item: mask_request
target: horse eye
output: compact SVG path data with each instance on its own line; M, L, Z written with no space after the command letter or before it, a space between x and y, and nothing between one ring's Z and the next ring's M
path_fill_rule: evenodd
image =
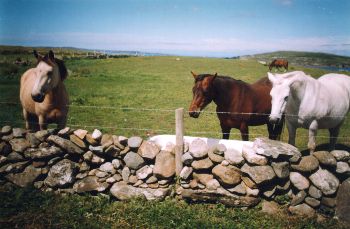
M284 99L284 101L287 101L288 100L288 96L287 95Z

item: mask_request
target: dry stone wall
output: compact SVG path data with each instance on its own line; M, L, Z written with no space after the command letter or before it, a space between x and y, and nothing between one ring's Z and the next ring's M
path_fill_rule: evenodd
M67 128L60 130L47 130L29 133L22 129L5 126L0 131L0 185L14 184L21 187L33 186L44 191L51 191L59 193L104 193L121 200L125 200L136 197L152 200L161 200L168 196L174 196L193 201L201 201L220 202L226 205L242 207L253 207L263 199L288 202L290 213L311 216L319 212L332 214L336 209L338 218L349 219L350 194L350 152L340 150L315 152L311 154L302 155L298 149L288 144L259 137L251 144L244 144L242 151L228 148L223 144L210 145L200 138L185 143L182 161L184 166L179 176L175 177L175 166L174 143L169 143L165 146L160 146L155 142L134 136L129 138L102 133L96 129L91 133L81 129L75 130Z

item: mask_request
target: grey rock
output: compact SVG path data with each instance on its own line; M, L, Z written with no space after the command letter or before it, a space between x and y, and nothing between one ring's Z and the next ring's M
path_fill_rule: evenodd
M266 165L268 161L266 157L264 156L258 155L253 148L247 145L243 145L242 151L242 155L245 160L249 163L253 165Z
M322 192L314 186L312 185L311 185L308 191L309 195L314 198L316 199L320 199L322 196Z
M96 177L101 178L105 178L110 175L108 173L103 171L97 170L95 174Z
M32 147L36 147L41 143L39 139L36 138L34 133L27 133L26 135L26 139L29 143L31 148Z
M241 169L242 172L248 174L251 179L258 185L273 180L276 176L271 166L250 166L246 164L245 163Z
M212 161L208 158L206 158L202 159L193 161L191 165L194 168L192 169L199 170L206 170L212 168L214 165Z
M113 167L116 169L118 169L122 166L122 162L118 159L113 159L112 162Z
M318 171L314 173L309 177L312 183L326 195L330 195L335 193L339 185L339 181L337 177L336 177L331 173L328 170L320 169Z
M44 182L46 186L53 187L57 187L62 188L74 183L75 179L75 176L78 170L78 166L73 162L67 159L63 159L63 160L59 162L52 166L49 172L47 177Z
M99 170L110 174L115 174L116 172L116 170L111 162L107 162L103 164L99 167Z
M29 161L20 161L22 162L18 162L11 164L6 164L0 167L0 174L3 173L11 173L9 172L16 173L21 172L29 163Z
M193 158L191 154L188 152L186 153L184 153L181 158L181 162L182 161L184 165L191 165L192 161L193 163Z
M290 159L295 156L295 160L297 160L299 156L300 159L301 154L297 148L291 145L279 141L271 140L267 138L256 138L256 139L253 143L253 147L256 151L257 154L271 158L276 159L281 158L285 158Z
M46 140L46 139L51 133L51 131L47 130L40 130L42 131L38 131L35 133L35 137L42 142Z
M271 186L269 187L263 191L263 196L267 198L271 198L273 195L274 197L275 191L276 193L277 187L275 186Z
M340 186L338 191L337 194L336 200L337 204L336 209L335 208L336 215L339 219L341 221L350 225L350 178L347 178Z
M100 154L100 155L103 154L103 150L104 150L103 146L94 146L90 145L89 147L89 151L90 150L95 153Z
M208 184L206 183L208 182L214 178L212 174L207 174L195 173L194 171L193 176L193 178L197 180L199 182L204 185Z
M113 146L113 140L112 135L108 134L103 134L100 142L103 148L105 149L111 146L112 144Z
M80 139L83 140L88 132L87 130L79 129L78 129L73 132L75 136L76 136Z
M160 151L160 149L155 143L147 141L143 141L141 145L138 150L138 154L142 157L146 159L152 160L155 159L155 158Z
M341 162L337 162L336 167L336 172L340 174L341 174L345 173L350 172L350 167L348 163L346 162L345 162L339 161Z
M102 137L102 132L100 130L96 129L95 128L91 136L94 140L99 141Z
M63 152L61 149L61 148L54 146L49 146L51 147L39 148L40 149L34 148L30 148L25 151L25 156L26 158L39 159L50 159L59 156L63 154Z
M28 148L31 146L29 142L26 139L22 138L15 138L13 139L12 139L8 142L11 144L12 148L12 150L18 152L22 153Z
M73 187L73 190L78 193L90 192L94 191L101 192L105 191L109 186L109 184L105 182L99 182L97 177L93 176L88 176L76 182Z
M207 146L206 142L199 138L193 140L189 146L189 151L192 156L197 159L200 159L206 157L208 153L209 149L208 144Z
M117 147L114 145L110 145L107 149L106 147L105 153L111 157L115 158L120 156L120 152L121 150Z
M136 171L136 176L139 180L143 180L148 178L148 177L152 175L153 171L152 167L148 166L150 165L147 165L143 166L143 167Z
M7 156L12 150L11 146L7 143L5 142L0 142L0 155Z
M276 187L278 191L280 191L285 192L289 190L291 186L291 184L290 180L287 180L280 182Z
M66 137L70 135L73 131L70 127L66 127L58 131L57 135L61 137Z
M180 173L180 175L179 175L181 179L186 180L189 178L193 171L193 168L192 167L184 166Z
M12 133L13 133L13 137L15 138L19 138L24 137L24 136L26 132L27 131L21 128L13 128Z
M84 163L83 161L80 165L79 163L79 172L85 172L90 170L90 168L89 164L84 161Z
M94 154L92 156L91 163L94 164L100 165L101 164L105 162L105 159Z
M238 151L233 149L229 149L225 151L224 156L225 160L229 162L230 164L235 165L241 165L244 161L244 159L241 152Z
M295 195L291 201L290 205L293 206L295 206L303 202L305 199L307 195L305 191L301 191L299 192Z
M130 173L130 169L128 167L124 167L122 171L122 177L123 181L128 183L129 181Z
M93 153L91 151L87 151L87 152L83 154L83 157L85 161L89 161L90 162L91 161L93 157Z
M136 170L142 167L145 162L143 158L138 154L133 152L130 152L126 154L124 158L124 161L127 167L130 167L128 168Z
M228 188L227 190L232 193L239 195L244 195L246 194L246 190L244 186L241 184L240 184L236 185L236 186L232 188Z
M221 155L219 155L213 152L214 151L209 151L208 154L209 159L215 163L221 163L225 158Z
M157 177L156 177L152 175L153 176L149 177L146 181L146 184L152 184L157 182L158 181Z
M31 185L33 185L34 181L41 175L41 169L35 168L31 165L30 165L26 167L22 173L12 173L5 176L7 180L8 180L20 187L27 187Z
M327 197L323 196L321 200L321 204L328 207L333 208L336 206L336 198L334 197Z
M226 185L231 185L231 186L239 184L241 181L241 173L239 169L233 166L223 166L220 164L214 167L212 171L213 175L218 179L221 184Z
M11 134L12 130L12 127L7 125L8 126L3 126L1 130L1 135L7 135Z
M335 167L337 162L335 158L330 152L326 151L317 151L312 154L312 155L318 159L321 165L332 167Z
M216 190L220 187L220 183L215 179L212 179L208 181L206 185L206 188L209 190Z
M15 162L24 161L26 160L20 153L13 151L15 152L10 152L12 153L8 154L7 159L8 162Z
M153 171L154 175L159 178L163 178L167 179L175 175L175 158L173 154L169 152L165 151L161 151L156 157L155 164Z
M290 180L294 187L295 187L299 190L304 190L308 188L309 188L310 184L309 180L306 178L301 174L297 172L291 172L290 175Z
M128 146L131 148L138 148L140 147L143 140L141 140L143 139L137 136L132 136L134 137L129 138L127 141Z
M86 149L87 147L86 143L84 141L74 134L73 134L69 136L71 142L72 142L76 145L83 149Z
M298 164L292 164L291 167L297 171L304 172L311 172L317 170L319 166L319 161L313 156L312 155L308 156L302 157Z
M281 209L277 203L273 201L268 201L264 200L262 203L262 208L261 212L271 215L276 215L280 213L281 213Z
M316 208L320 205L320 201L314 198L310 197L306 197L305 199L305 203L314 208Z
M216 145L214 152L214 153L218 155L223 156L225 151L227 150L226 146L223 144L220 144Z
M335 150L331 151L331 154L335 157L337 161L346 161L350 159L350 153L346 151L342 150Z
M271 164L274 171L278 178L282 178L283 179L289 176L290 173L289 168L289 162L272 162Z
M56 135L50 135L47 139L48 141L53 143L55 144L67 152L67 153L72 154L79 154L79 155L84 153L84 151L76 145L68 140L60 137Z
M296 206L290 206L288 209L291 214L296 215L303 216L309 218L311 218L315 216L315 210L307 204L304 203Z

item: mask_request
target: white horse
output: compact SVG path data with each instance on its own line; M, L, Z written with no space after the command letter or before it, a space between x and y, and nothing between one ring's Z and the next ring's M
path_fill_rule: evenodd
M333 73L324 75L318 79L315 79L301 71L295 71L283 74L275 74L268 73L268 76L273 85L273 87L270 93L272 97L272 108L270 118L270 122L277 122L281 118L283 113L285 113L287 126L289 135L289 144L295 145L296 128L300 127L309 129L309 136L308 147L312 153L316 148L315 137L318 129L329 129L330 137L330 148L334 149L340 128L349 109L350 105L350 77L346 75Z

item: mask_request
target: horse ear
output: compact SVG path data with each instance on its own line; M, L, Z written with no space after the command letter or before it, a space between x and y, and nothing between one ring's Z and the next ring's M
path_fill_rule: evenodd
M214 75L213 79L215 79L217 76L217 71Z
M33 54L36 59L40 59L42 56L38 54L37 50L33 50Z
M268 77L272 84L273 83L276 81L276 78L272 73L268 72L267 75L268 73Z
M50 49L48 56L53 62L55 59L54 52L51 50Z
M196 79L198 75L192 71L191 72L192 76Z

